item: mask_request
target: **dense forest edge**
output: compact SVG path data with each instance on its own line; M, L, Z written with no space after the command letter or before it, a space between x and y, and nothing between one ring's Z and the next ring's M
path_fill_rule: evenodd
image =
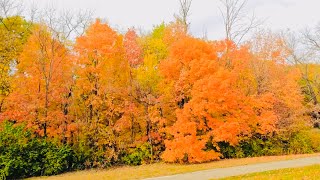
M251 38L244 40L230 29L225 40L210 40L192 36L188 30L189 24L182 11L181 16L176 16L175 21L154 26L152 32L142 33L133 27L124 32L120 32L101 19L92 20L84 14L58 17L45 16L41 21L30 20L20 15L7 14L0 16L0 169L0 178L16 179L37 176L48 176L70 171L94 168L106 168L118 165L138 165L159 162L190 164L208 162L222 159L320 152L320 80L320 66L317 62L320 39L318 29L303 32L303 51L299 51L293 34L266 30L257 31Z

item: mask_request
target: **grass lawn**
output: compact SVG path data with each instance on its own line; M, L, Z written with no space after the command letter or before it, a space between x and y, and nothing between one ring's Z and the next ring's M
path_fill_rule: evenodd
M45 177L29 178L34 180L41 179L55 180L66 179L70 180L91 179L95 180L106 179L115 179L119 180L130 179L140 179L149 177L153 177L169 175L191 172L210 169L236 166L275 161L287 160L306 157L319 156L320 154L307 154L305 155L298 155L278 156L260 157L252 158L236 159L224 160L208 163L200 164L184 165L174 164L158 163L149 165L145 165L133 167L127 166L120 167L116 167L105 170L89 170L74 172L66 173L61 175L49 177Z
M251 180L267 180L271 179L280 180L296 180L294 179L301 180L319 180L320 178L320 165L313 165L315 166L310 166L302 168L295 168L278 170L263 172L259 173L255 173L227 178L223 179L226 180L238 180L242 179Z

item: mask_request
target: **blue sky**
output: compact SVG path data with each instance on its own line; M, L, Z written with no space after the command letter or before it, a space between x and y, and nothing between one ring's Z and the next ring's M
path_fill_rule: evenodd
M53 6L59 9L70 10L88 9L94 11L94 17L97 17L105 19L113 26L123 29L131 27L141 28L145 30L150 30L153 26L162 22L169 22L173 20L173 14L178 12L179 7L178 0L32 0L23 0L28 4L34 3L40 8L44 8L48 6ZM266 19L263 27L275 30L284 30L288 29L297 30L301 29L307 26L311 27L317 24L320 20L320 12L318 9L320 6L320 0L249 0L246 10L250 14L254 11L257 18ZM224 36L221 16L219 10L220 5L219 0L193 0L190 19L191 23L191 31L193 35L201 37L206 31L209 39L220 39Z

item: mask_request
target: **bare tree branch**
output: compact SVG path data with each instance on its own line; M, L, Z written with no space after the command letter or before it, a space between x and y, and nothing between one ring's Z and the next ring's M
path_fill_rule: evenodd
M286 48L288 49L289 55L287 59L288 62L293 64L299 69L302 74L302 79L306 84L302 87L305 94L307 94L310 98L309 102L313 102L314 105L317 105L319 102L319 90L320 84L319 80L318 73L310 71L312 64L316 63L317 51L320 51L319 44L319 39L316 38L310 29L305 29L301 34L301 36L297 36L295 33L289 32L282 33L282 36L285 41Z
M257 18L253 12L252 16L247 16L244 11L248 0L219 0L222 4L222 8L219 8L221 15L222 15L224 27L226 35L226 39L234 41L236 44L240 44L246 35L248 35L251 31L255 29L263 23L263 21L257 19Z
M306 28L302 33L303 37L303 43L309 47L311 49L315 51L320 51L320 25L319 25L315 28L316 29L312 31L310 28Z
M20 15L23 11L23 4L22 0L0 0L0 16L4 18L6 18L10 16L15 16Z
M39 13L43 15L41 15L40 21L48 26L51 32L55 38L60 40L61 41L69 39L74 39L75 37L83 34L85 30L89 25L92 21L92 15L93 13L91 11L85 10L75 12L64 10L59 12L57 9L53 8L49 8L44 11L45 12Z
M190 21L189 23L188 18L190 15L190 9L192 2L192 0L179 0L180 9L179 10L179 14L174 16L178 19L178 20L182 22L185 27L185 28L186 33L190 25Z
M29 10L28 15L30 19L29 21L31 22L32 25L36 20L37 22L37 19L35 18L39 17L39 9L35 3L32 3Z

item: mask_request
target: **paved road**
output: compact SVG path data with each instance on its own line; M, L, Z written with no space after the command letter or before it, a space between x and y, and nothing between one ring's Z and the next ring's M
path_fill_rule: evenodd
M280 169L302 167L311 165L320 164L320 156L318 157L313 157L297 159L293 160L289 160L265 163L250 165L239 166L226 168L221 168L209 170L199 171L190 173L167 176L146 179L149 180L204 180L216 178L221 178L233 176L242 175L250 173L260 172Z

